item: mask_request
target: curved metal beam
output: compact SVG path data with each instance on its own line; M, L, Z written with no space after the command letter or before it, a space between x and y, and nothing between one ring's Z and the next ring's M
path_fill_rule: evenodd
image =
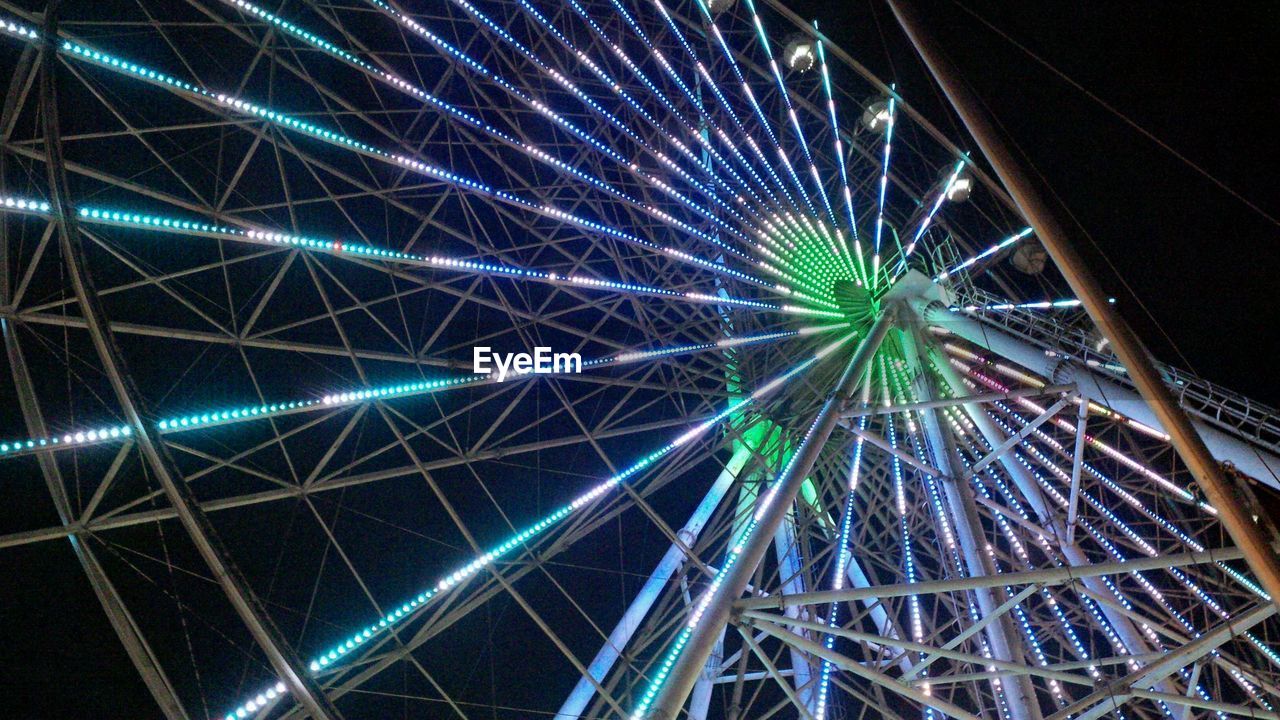
M153 430L156 424L152 422L125 367L124 358L111 333L90 272L88 256L81 242L74 209L67 204L68 192L62 150L57 97L57 62L58 12L61 0L54 0L46 8L42 29L44 40L40 52L40 114L44 132L51 203L57 210L56 225L70 283L84 314L88 333L124 416L131 428L142 455L152 469L175 513L231 603L289 691L319 720L338 720L342 716L307 675L302 662L273 623L265 607L236 566L165 447Z

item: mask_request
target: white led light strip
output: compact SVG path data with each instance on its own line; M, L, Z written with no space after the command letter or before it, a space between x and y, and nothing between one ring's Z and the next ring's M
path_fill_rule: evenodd
M957 162L949 176L940 187L928 212L916 229L911 240L903 251L894 278L907 270L907 262L920 240L929 229L936 215L960 176L967 162L963 158Z
M700 127L706 127L709 135L715 136L751 176L757 185L746 182L720 154L702 132L683 119L681 123L687 133L715 159L735 181L742 191L751 196L761 208L767 205L754 191L757 186L767 194L771 203L778 204L778 198L741 152L737 145L727 140L728 136L706 111L686 82L681 79L664 55L656 50L645 31L617 1L613 0L613 6L649 51L652 58L657 60L663 71L678 87L697 113ZM595 33L668 110L672 117L680 118L681 114L670 100L630 57L621 46L621 42L610 37L576 0L568 0L571 6L585 20ZM758 218L762 217L739 194L735 199ZM717 176L717 180L727 189L727 185Z
M980 253L935 276L934 281L938 282L969 268L978 262L990 256L1032 234L1034 229L1027 227L1022 230L1008 237Z
M732 403L724 410L708 417L658 449L646 455L622 471L587 490L568 503L468 563L445 575L436 583L313 659L308 666L312 673L323 672L391 628L408 620L438 595L466 582L501 559L558 524L577 510L589 504L660 460L667 455L701 436L724 420L737 414L809 368L855 336L857 332L847 334L817 351L813 356L756 389L750 394ZM280 682L270 686L276 693L275 698L265 691L243 702L224 716L226 720L244 719L284 694Z
M471 387L497 382L496 371L487 375L477 374L426 380L420 379L361 389L331 392L319 397L231 408L204 409L187 414L167 417L156 422L155 429L162 434L175 433L273 417L314 411L377 400L418 396L464 386ZM848 323L842 323L748 336L723 338L716 341L643 351L629 351L612 356L587 360L582 363L582 368L600 368L711 350L743 346L823 333L846 328ZM66 433L40 438L25 438L0 442L0 458L29 454L36 452L122 441L132 435L132 429L125 425L107 426L73 430ZM512 373L511 379L535 376L530 373Z
M504 203L657 252L687 260L692 256L670 247L665 247L601 223L586 219L549 205L522 198L509 191L494 188L484 183L409 156L384 151L347 136L233 96L217 93L200 86L96 50L66 39L58 47L68 57L137 79L253 117L389 164L405 168L430 178L451 184L462 189L487 196ZM726 266L697 258L697 266L768 288L775 287L770 283Z
M870 284L873 288L878 287L883 230L885 222L884 215L888 184L893 133L896 123L896 97L891 95L888 101L887 110L888 116L886 122L882 161L882 172L879 180L877 214L875 226L872 267Z
M857 223L844 155L844 144L840 132L831 78L825 54L825 42L819 35L815 40L833 139L834 153L837 159L841 180L841 187L853 243L853 254L861 274L859 281L865 285L868 281ZM815 19L814 23L815 35L819 27Z

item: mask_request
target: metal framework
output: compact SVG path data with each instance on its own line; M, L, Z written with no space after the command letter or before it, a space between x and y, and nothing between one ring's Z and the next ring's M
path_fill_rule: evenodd
M434 3L212 0L0 1L0 51L9 79L0 109L0 326L6 348L0 406L0 558L23 591L68 568L103 614L71 619L115 634L120 651L77 653L66 669L11 662L5 672L36 688L81 686L75 662L129 662L141 678L138 714L170 718L771 718L1280 718L1280 623L1269 595L1276 537L1249 487L1279 486L1275 411L1176 368L1151 364L1093 286L1058 229L962 96L954 98L977 143L944 134L885 83L773 0L440 0ZM579 353L582 372L472 373L477 347ZM1008 256L1041 241L1062 265L1032 276L1009 270ZM34 612L10 622L20 646L36 646L65 615ZM955 95L908 4L893 2L912 38ZM989 153L992 176L966 150Z

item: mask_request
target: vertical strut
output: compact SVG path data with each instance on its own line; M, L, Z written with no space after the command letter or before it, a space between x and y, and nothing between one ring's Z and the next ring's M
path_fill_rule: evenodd
M674 661L664 683L657 689L648 713L636 713L660 720L675 720L679 715L687 697L730 616L733 603L741 596L752 573L761 560L825 443L837 423L841 411L868 367L896 314L896 307L891 307L878 317L819 412L809 435L784 473L776 479L770 491L773 500L762 505L752 531L735 550L737 558L733 563L726 562L727 570L709 592L702 615L691 628L682 650Z
M997 572L991 556L981 550L982 528L973 492L962 470L963 466L954 439L938 416L938 408L928 408L920 411L926 436L936 455L935 465L945 473L939 480L943 487L943 494L952 517L965 568L969 576L995 576ZM986 626L986 635L996 659L1025 663L1027 655L1018 639L1017 631L1006 611ZM1004 686L1008 695L1010 715L1014 720L1038 720L1042 717L1030 676L1022 673L1013 677ZM933 387L927 369L928 365L921 327L922 319L917 316L907 320L910 350L905 353L917 372L921 400L934 400ZM997 597L990 587L974 591L983 618L992 617L1003 599ZM1000 689L992 688L997 695Z
M588 667L588 672L598 683L602 682L664 588L682 564L687 551L692 548L703 528L747 462L753 455L753 449L745 444L738 445L729 461L688 520L677 534L683 545L673 543L653 571ZM595 685L584 677L577 684L556 715L557 718L575 719L580 716L595 693Z

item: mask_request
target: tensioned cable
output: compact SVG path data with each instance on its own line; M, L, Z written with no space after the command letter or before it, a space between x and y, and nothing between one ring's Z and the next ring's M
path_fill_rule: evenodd
M1259 215L1275 225L1280 226L1280 220L1267 212L1249 199L1201 166L1140 125L1134 120L1072 78L976 12L965 6L958 0L950 0L954 5L978 21L998 36L1025 54L1061 80L1093 101L1134 130L1170 154Z

